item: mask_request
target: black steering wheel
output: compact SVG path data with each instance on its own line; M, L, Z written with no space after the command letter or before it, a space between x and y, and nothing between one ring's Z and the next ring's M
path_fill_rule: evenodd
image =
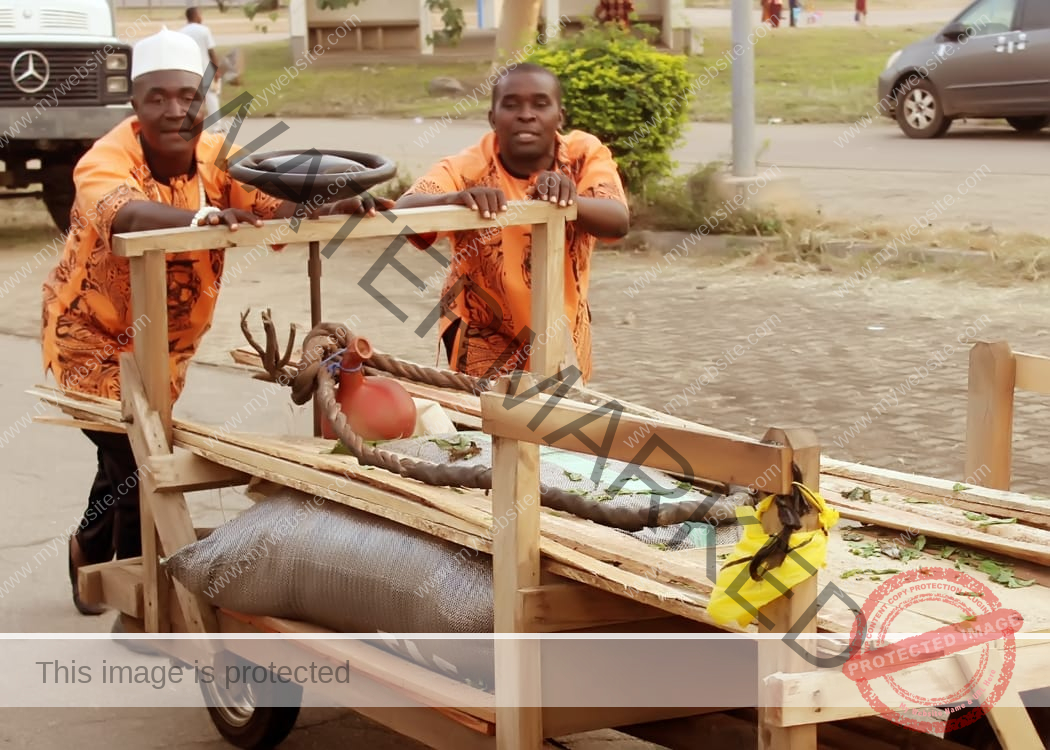
M321 152L315 149L305 150L285 150L249 155L230 166L229 171L234 179L258 189L271 196L299 203L328 203L356 196L396 176L397 170L395 162L380 155L349 151Z

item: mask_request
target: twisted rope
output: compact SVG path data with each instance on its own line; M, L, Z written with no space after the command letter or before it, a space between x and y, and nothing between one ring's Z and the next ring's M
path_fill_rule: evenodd
M330 361L349 345L350 332L338 324L321 323L308 334L303 344L303 358L291 382L293 402L301 406L315 397L337 436L361 465L378 467L397 475L430 485L492 490L492 468L482 466L453 466L404 457L365 443L351 428L337 400L334 374L329 367ZM648 508L629 508L610 506L558 488L540 484L541 505L624 531L637 531L649 527L674 525L689 521L715 525L736 523L735 504L728 496L718 493L697 500L673 504L654 503ZM373 369L423 384L475 393L486 391L491 387L489 380L406 362L386 354L375 354L367 361ZM557 388L564 395L575 393L591 402L596 399L562 383ZM274 368L271 377L287 384L287 370ZM275 343L275 337L268 336L268 346ZM269 356L263 362L280 362Z

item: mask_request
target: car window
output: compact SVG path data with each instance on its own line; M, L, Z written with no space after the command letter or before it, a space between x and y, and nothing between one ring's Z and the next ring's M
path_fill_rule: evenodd
M1025 3L1022 16L1021 29L1026 30L1050 29L1050 2L1047 0L1028 0Z
M1013 23L1019 0L979 0L958 18L958 22L974 29L974 35L978 35L1007 32L1013 29Z

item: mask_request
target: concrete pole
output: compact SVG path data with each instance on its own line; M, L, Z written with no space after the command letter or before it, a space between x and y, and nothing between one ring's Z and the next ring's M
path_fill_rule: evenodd
M755 117L754 94L754 50L747 40L752 27L752 15L751 0L732 0L731 33L734 57L732 67L732 128L733 176L739 178L755 177L755 138L754 129Z

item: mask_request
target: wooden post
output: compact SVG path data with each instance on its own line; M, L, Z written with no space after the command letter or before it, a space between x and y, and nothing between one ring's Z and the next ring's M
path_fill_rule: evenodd
M970 351L968 385L965 481L993 489L1009 490L1011 476L1013 407L1016 367L1015 359L1007 342L977 342Z
M524 592L540 585L540 551L539 445L493 436L493 580L495 633L524 633L532 630L524 615ZM496 714L497 750L539 750L543 744L540 666L540 640L497 640L495 644ZM518 384L520 390L533 386L532 378L526 374ZM508 390L512 385L506 378L503 383Z
M773 624L767 628L759 621L759 633L784 633L815 634L817 630L816 612L807 612L817 599L817 576L814 574L781 597L762 609L761 614ZM759 705L758 750L817 750L817 726L813 724L784 728L775 726L773 720L781 712L778 706ZM764 442L777 442L791 448L793 462L800 469L802 485L819 493L820 457L819 442L815 433L810 430L796 429L771 429L764 437ZM759 640L759 656L760 684L768 674L812 671L813 666L787 646L783 640ZM771 509L762 518L764 530L770 534L777 533L782 527L776 512ZM809 531L818 528L818 514L811 511L802 517L802 530ZM815 641L800 639L795 643L813 655L816 650ZM769 698L762 698L763 705L768 702Z
M122 416L132 422L127 432L138 467L143 556L145 627L148 632L165 632L171 629L171 616L167 609L171 583L158 564L159 555L169 556L197 539L182 491L158 491L152 469L152 456L172 456L172 417L171 376L168 339L166 258L163 250L154 250L130 259L131 303L134 320L145 322L140 328L136 322L133 352L120 357ZM175 587L185 623L196 633L218 630L213 611L179 583Z
M565 238L566 218L559 213L552 216L548 222L532 225L532 250L531 261L532 307L531 317L535 338L529 360L529 370L542 380L560 371L565 365L571 343L570 328L574 321L570 319L562 325L562 317L566 316L565 303L566 265Z
M321 321L322 311L321 279L322 269L319 241L310 241L309 246L308 272L310 288L311 327L316 328ZM313 407L313 421L314 437L322 437L322 414L320 403L317 399L312 399Z

